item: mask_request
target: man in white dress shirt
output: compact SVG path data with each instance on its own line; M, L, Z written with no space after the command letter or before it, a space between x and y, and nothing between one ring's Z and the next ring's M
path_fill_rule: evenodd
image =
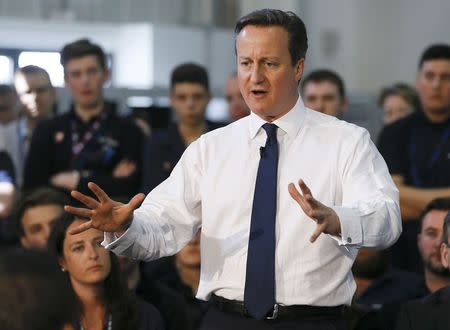
M92 220L72 231L72 235L92 227L105 231L104 246L118 254L144 260L151 260L174 254L189 242L201 227L202 268L197 298L213 300L213 306L205 317L202 329L267 329L285 327L292 329L346 329L341 307L350 304L355 290L355 284L351 274L352 264L360 247L387 247L394 243L401 232L398 192L391 179L384 161L371 141L367 130L306 108L298 94L298 84L302 76L307 45L306 29L300 18L291 12L266 9L253 12L241 18L235 29L238 78L242 94L251 111L250 115L227 126L204 135L190 145L168 179L146 196L136 195L127 205L113 201L93 182L88 186L97 196L97 200L73 191L72 196L84 203L88 208L66 207L66 211ZM275 212L273 221L274 233L254 221L253 212L265 217L259 184L275 176L273 199L267 206L267 213ZM255 272L266 280L272 276L274 283L260 285L261 300L272 299L274 303L262 317L257 311L260 307L254 299ZM250 254L250 246L267 234L274 235L274 252L264 245ZM260 264L268 260L269 267L256 269L253 259L266 255L273 255L259 260ZM275 168L265 162L275 157ZM298 182L300 190L293 183Z

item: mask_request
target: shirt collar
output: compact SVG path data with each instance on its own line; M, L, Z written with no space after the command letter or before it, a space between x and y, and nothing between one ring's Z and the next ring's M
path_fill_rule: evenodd
M305 108L301 97L299 96L297 101L293 108L283 116L279 118L272 122L272 123L276 125L287 134L290 138L294 138L298 133L300 129L304 119L305 115ZM267 122L252 111L249 117L249 128L250 138L254 139L262 125Z

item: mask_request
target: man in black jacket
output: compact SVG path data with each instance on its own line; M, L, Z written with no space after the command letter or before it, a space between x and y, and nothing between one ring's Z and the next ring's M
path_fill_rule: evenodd
M107 67L105 54L99 46L84 39L65 45L61 52L61 63L64 68L65 82L73 97L73 104L69 112L48 121L42 122L36 129L32 139L28 156L25 164L24 185L25 190L43 185L51 185L69 190L76 189L86 190L87 181L101 182L106 191L117 197L130 197L138 190L140 179L140 156L142 137L137 127L116 115L114 105L103 98L103 85L110 77L110 71Z

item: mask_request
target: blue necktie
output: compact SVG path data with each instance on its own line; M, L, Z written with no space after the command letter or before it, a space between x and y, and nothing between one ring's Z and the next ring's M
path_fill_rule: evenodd
M244 299L244 303L248 313L256 319L260 320L274 307L275 301L275 229L277 185L278 151L278 144L276 135L277 129L277 125L265 123L262 127L266 132L267 136L266 145L260 149L260 159L255 188L251 220L248 250Z

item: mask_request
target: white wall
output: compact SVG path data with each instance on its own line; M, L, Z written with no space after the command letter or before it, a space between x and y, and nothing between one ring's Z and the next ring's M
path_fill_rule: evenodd
M235 69L233 32L226 30L198 28L170 25L143 23L127 24L93 23L42 21L18 19L0 19L0 48L11 48L58 51L68 42L81 38L86 37L99 44L109 53L113 55L114 62L113 81L114 86L138 89L167 88L171 71L178 64L189 61L195 62L206 66L210 73L212 89L221 90L227 75Z

